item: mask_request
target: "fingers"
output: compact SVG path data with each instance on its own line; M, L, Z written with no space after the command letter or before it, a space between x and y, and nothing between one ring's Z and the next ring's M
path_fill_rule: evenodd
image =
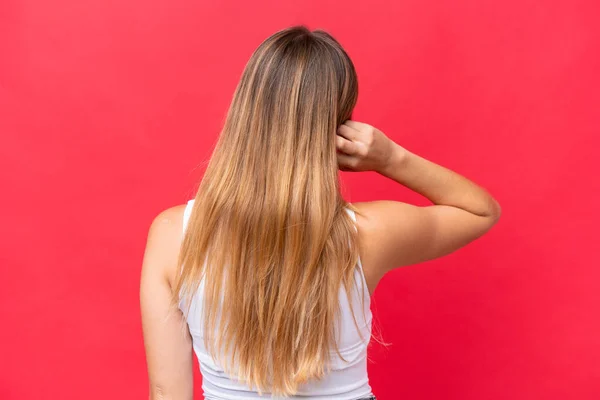
M338 127L336 138L337 157L339 169L343 171L354 171L357 166L358 166L359 158L364 155L364 145L361 141L361 138L369 132L370 125L356 121L346 120L343 124Z
M347 125L343 124L338 127L337 133L338 131L338 134L351 141L356 140L358 136L358 132L354 129Z
M343 124L357 131L361 131L360 130L365 128L370 125L364 123L352 120L346 120Z
M339 135L336 135L336 147L339 151L348 155L352 155L357 154L357 144Z
M338 153L337 156L338 165L339 169L343 170L344 171L350 171L352 170L352 166L354 162L354 158L350 156L346 155L342 153Z

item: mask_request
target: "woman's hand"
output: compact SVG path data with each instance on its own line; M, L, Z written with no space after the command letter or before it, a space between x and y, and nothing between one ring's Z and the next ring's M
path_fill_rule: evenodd
M372 126L365 123L350 120L346 120L343 124L338 127L336 141L338 165L340 170L357 172L364 171L374 171L378 172L383 171L393 155L398 152L398 145L388 138L384 133Z

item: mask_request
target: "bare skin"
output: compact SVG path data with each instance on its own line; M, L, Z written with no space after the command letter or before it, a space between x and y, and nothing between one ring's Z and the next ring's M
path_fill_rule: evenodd
M444 256L457 250L486 233L500 219L501 209L497 201L483 188L461 175L410 152L388 138L379 130L367 124L348 120L338 128L337 144L339 169L357 172L370 170L375 171L419 193L429 199L434 205L423 207L396 201L384 200L353 203L362 215L357 215L357 224L359 232L359 252L371 294L384 274L395 268L418 263Z
M393 269L441 257L457 250L485 234L500 218L501 210L497 201L484 189L463 176L412 153L391 140L381 131L368 124L348 120L337 129L338 168L345 171L375 171L425 196L434 204L422 207L391 200L383 200L353 203L361 214L356 216L359 235L359 252L369 292L373 294L381 278ZM181 311L170 307L171 288L175 278L177 259L182 237L182 222L185 205L179 205L162 211L153 221L150 227L142 268L140 295L143 329L149 375L151 400L193 399L192 343L187 329L182 329L186 323Z

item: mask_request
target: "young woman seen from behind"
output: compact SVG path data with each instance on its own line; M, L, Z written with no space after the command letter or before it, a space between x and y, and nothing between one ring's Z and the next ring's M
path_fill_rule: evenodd
M300 398L350 400L374 398L367 375L367 345L371 336L370 298L382 276L393 269L445 256L481 236L499 220L500 206L486 190L464 177L407 150L373 126L350 119L359 93L354 65L339 43L327 32L298 26L276 32L257 47L243 71L222 130L195 198L160 212L150 226L142 268L140 298L151 399L193 399L193 351L198 358L203 379L202 388L206 399ZM338 171L375 171L427 197L434 204L422 207L390 200L349 203L341 198Z

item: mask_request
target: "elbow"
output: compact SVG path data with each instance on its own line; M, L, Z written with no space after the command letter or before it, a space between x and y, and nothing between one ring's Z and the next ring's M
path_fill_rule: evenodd
M491 221L492 221L492 225L496 224L499 220L501 216L502 212L502 210L500 204L494 199L492 199L489 214L488 214Z
M149 400L193 400L193 390L191 386L182 388L182 387L168 389L164 385L156 384L152 384L150 387L150 393Z
M166 391L162 386L158 385L152 385L150 389L150 400L175 400L173 396Z

